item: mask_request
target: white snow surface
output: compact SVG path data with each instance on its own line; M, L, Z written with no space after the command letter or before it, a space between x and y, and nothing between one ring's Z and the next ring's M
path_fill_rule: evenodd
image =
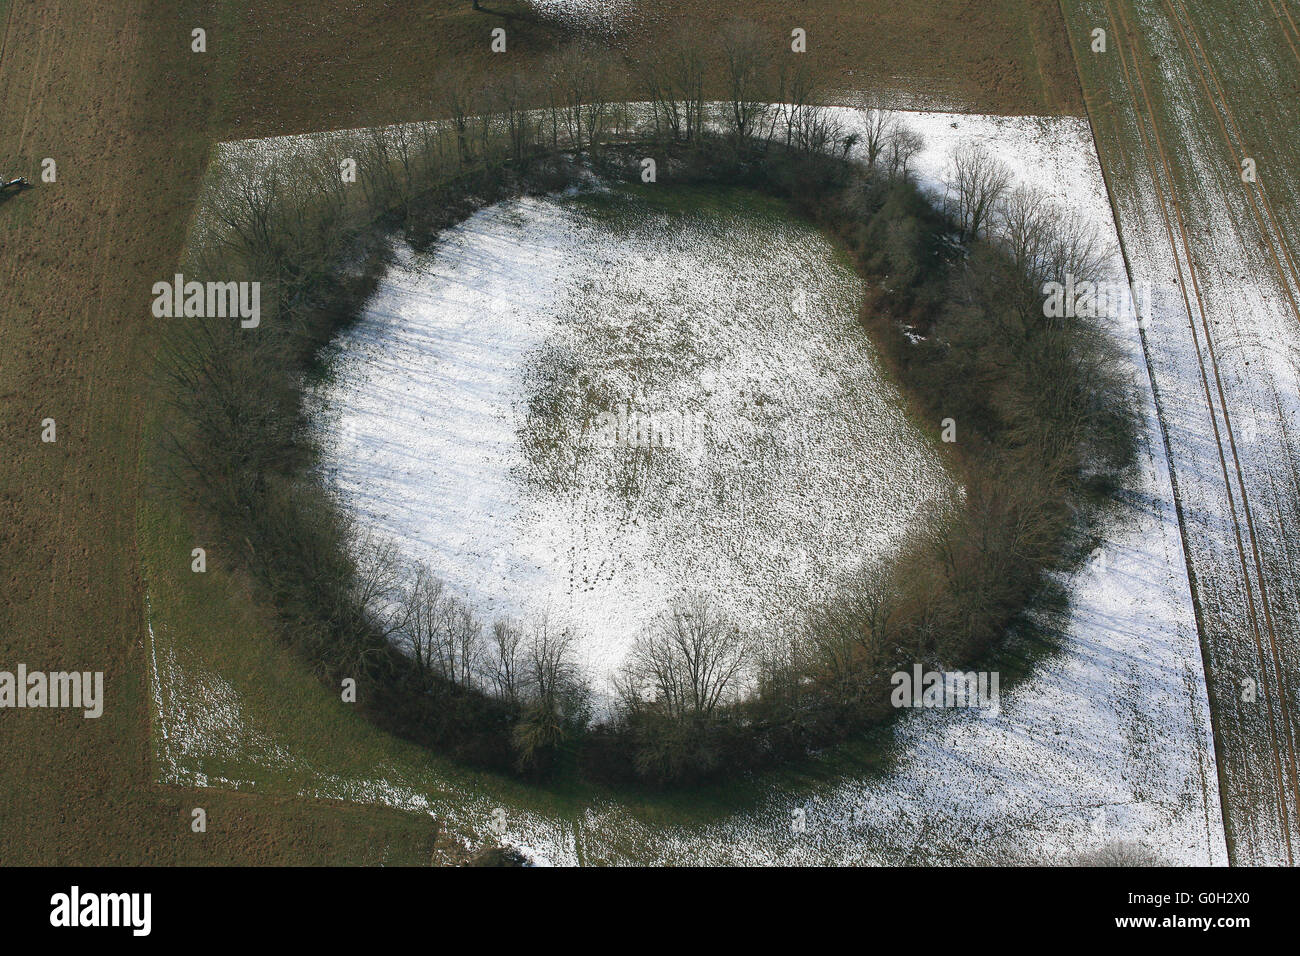
M470 604L482 620L539 621L574 633L591 681L604 690L630 645L675 600L702 594L748 634L790 624L795 610L825 598L846 575L885 553L930 502L952 494L937 455L901 412L898 391L881 378L869 338L855 323L861 280L835 258L830 243L806 225L748 216L722 224L659 214L613 229L563 198L513 200L481 211L447 233L427 256L403 248L360 320L340 339L334 378L320 393L327 472L362 522L426 564ZM597 415L621 413L669 429L665 445L611 447Z
M755 807L698 825L650 825L621 804L592 805L575 822L507 805L508 838L542 863L853 863L1059 861L1115 843L1140 843L1171 864L1225 864L1226 854L1204 675L1166 459L1135 319L1114 324L1140 397L1145 434L1137 472L1105 522L1103 544L1091 561L1067 582L1072 601L1057 652L1003 694L999 713L941 709L912 714L899 723L889 768L851 775L807 793L776 787ZM966 139L981 142L1014 170L1017 179L1092 218L1109 238L1117 234L1088 126L1078 119L907 113L899 117L926 136L927 148L915 167L924 184L938 191L951 148ZM546 294L545 280L513 268L513 262L556 255L549 233L516 235L510 249L496 209L481 218L495 224L484 250L503 262L478 266L512 282L484 289L444 280L441 293L451 315L475 322L468 301L509 314L523 304L510 296ZM428 330L395 340L404 350L371 360L398 368L419 389L421 336L429 337L426 363L456 341L463 370L482 363L482 382L493 382L511 348L520 358L528 344L509 323L496 339L458 343L454 325L439 337ZM495 799L460 793L421 803L475 840L487 836ZM486 441L506 439L505 427L485 414L491 392L463 382L462 432ZM417 422L421 413L400 397L407 385L392 377L383 414L391 426L356 438L358 448ZM390 321L417 297L409 279L406 292L387 298ZM568 229L562 207L539 203L528 212L547 212L552 230ZM388 781L377 781L373 798L405 805ZM416 450L394 468L422 469L424 456ZM1118 253L1112 263L1116 283L1126 279ZM807 822L802 832L790 824L797 810ZM447 409L425 408L425 417L445 417ZM469 242L474 229L469 223L458 241ZM329 795L340 790L324 784L316 792ZM444 248L454 258L456 241Z
M1002 695L999 715L939 709L908 716L895 736L896 763L885 773L842 781L811 795L774 792L765 805L708 827L667 831L634 825L621 807L594 807L583 822L581 841L590 862L605 848L635 844L638 862L868 864L1037 861L1058 862L1117 843L1139 844L1168 863L1223 866L1227 861L1204 673L1170 479L1135 317L1116 321L1112 332L1123 347L1139 394L1145 434L1138 471L1103 528L1104 542L1087 565L1068 581L1071 605L1059 652ZM996 117L940 113L905 113L899 117L926 138L926 148L914 168L923 185L939 196L952 150L965 142L980 142L1012 170L1017 180L1094 221L1105 237L1116 237L1116 230L1087 121L1068 118ZM1113 283L1128 282L1118 249L1111 261ZM803 832L791 825L800 811Z
M528 0L529 4L540 12L580 29L611 35L643 15L638 0Z

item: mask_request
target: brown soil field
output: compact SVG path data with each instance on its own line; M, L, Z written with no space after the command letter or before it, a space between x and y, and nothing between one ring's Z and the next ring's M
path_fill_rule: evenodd
M1083 113L1083 104L1056 0L918 0L902 3L831 0L716 2L701 0L664 0L649 4L640 24L605 41L629 59L628 96L639 95L634 64L640 51L654 49L659 38L678 30L706 37L739 14L783 37L798 25L809 31L809 50L827 91L904 88L975 113ZM239 48L238 96L225 101L217 119L226 138L368 125L428 116L430 82L447 68L480 76L498 70L500 58L489 52L487 35L493 26L506 25L512 58L531 58L574 36L563 24L538 18L522 0L487 0L492 13L474 13L465 0L429 0L413 4L395 0L326 0L308 5L272 0L241 10L229 27ZM404 15L413 28L393 28Z
M496 13L474 13L467 0L272 0L251 4L220 0L0 0L0 176L26 175L38 185L0 205L0 668L103 670L108 705L98 721L63 711L0 711L0 864L399 863L456 862L456 853L439 846L428 817L324 802L282 800L210 789L195 794L154 784L142 587L136 544L142 422L155 338L148 307L152 282L173 272L210 146L221 139L363 125L429 116L429 81L443 68L479 74L492 68L486 35L497 19L509 22L515 57L537 56L569 38L563 27L528 16L523 3L489 0ZM990 112L1081 112L1082 103L1056 3L1045 0L807 0L801 3L667 1L643 25L612 41L625 54L650 44L664 24L709 30L742 8L747 18L776 29L807 28L828 89L906 87L951 107ZM208 810L208 833L191 834L189 810L198 805ZM190 53L190 30L207 29L209 53ZM41 160L57 162L57 182L39 183ZM57 422L57 442L41 442L41 422Z

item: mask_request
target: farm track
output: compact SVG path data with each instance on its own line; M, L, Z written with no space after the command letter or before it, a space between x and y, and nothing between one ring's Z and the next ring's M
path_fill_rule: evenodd
M1183 0L1164 0L1171 19L1177 27L1187 53L1196 66L1201 86L1233 161L1235 169L1241 169L1246 156L1246 141L1219 76ZM1269 178L1265 177L1252 184L1238 177L1257 225L1268 243L1270 254L1291 311L1300 326L1300 311L1292 281L1300 288L1300 275L1285 233L1281 228L1264 184ZM1245 485L1240 476L1241 465L1234 448L1233 453L1246 513L1269 639L1269 650L1289 755L1290 784L1296 811L1300 814L1300 788L1297 784L1295 733L1278 639L1267 600L1266 577L1263 569ZM1294 460L1288 459L1293 481L1296 482L1296 466ZM1235 134L1236 143L1224 122L1225 115ZM1207 73L1213 84L1213 93L1206 79ZM1288 832L1288 853L1290 853L1290 836Z
M1265 697L1269 771L1260 780L1243 748L1250 744L1225 733L1223 698L1216 710L1215 732L1225 790L1241 788L1252 813L1275 813L1284 861L1293 865L1300 801L1297 771L1294 715L1287 694L1287 650L1292 621L1277 622L1272 592L1278 574L1266 565L1252 494L1259 492L1243 463L1216 336L1206 304L1206 281L1212 285L1222 278L1202 272L1189 235L1187 197L1180 195L1177 159L1171 157L1153 87L1143 63L1143 45L1132 0L1103 0L1143 156L1136 166L1127 151L1117 115L1115 144L1122 164L1134 176L1138 165L1146 165L1174 266L1198 368L1199 384L1213 435L1239 581L1215 580L1212 557L1196 553L1183 527L1191 583L1210 670L1212 637L1206 624L1205 587L1216 595L1239 588ZM1181 0L1160 0L1209 106L1232 161L1227 173L1240 169L1247 142L1196 23ZM1257 190L1237 176L1251 213L1294 320L1300 325L1293 280L1300 284L1294 255L1267 191L1259 184ZM1237 825L1242 812L1226 795L1223 803L1228 836L1251 828ZM1274 549L1285 551L1287 575L1293 583L1298 575L1286 537L1273 534ZM1275 380L1268 380L1279 429L1290 438ZM1212 689L1221 680L1226 694L1235 693L1236 675L1207 673ZM1257 845L1249 851L1234 847L1234 862L1264 862ZM1221 195L1241 249L1251 248L1232 216L1231 196ZM1292 492L1300 487L1294 460L1281 454ZM1118 108L1112 99L1100 105L1089 95L1090 113ZM1159 395L1148 337L1143 335L1143 344ZM1218 628L1231 618L1218 607L1212 615ZM1179 489L1179 462L1171 454L1174 488ZM1275 501L1278 495L1277 479L1270 473L1268 489ZM1235 732L1240 715L1225 718ZM1183 505L1179 502L1180 522L1185 522ZM1097 146L1107 166L1100 138Z
M1246 157L1245 140L1228 98L1192 20L1181 0L1164 0L1172 22L1177 27L1185 49L1196 67L1201 86L1237 169L1241 168ZM1264 184L1268 179L1264 179L1253 184L1239 179L1249 201L1251 210L1267 242L1275 265L1283 280L1283 285L1290 307L1299 323L1300 309L1291 280L1300 288L1300 273L1285 234L1279 224ZM1224 122L1225 114L1235 133L1235 141ZM1206 74L1216 89L1212 93ZM1287 265L1283 267L1282 258L1286 260Z
M1293 17L1286 5L1286 0L1267 0L1290 49L1297 60L1297 65L1300 66L1300 48L1297 44L1300 40L1300 26Z
M1249 581L1249 574L1241 529L1217 417L1186 282L1181 281L1183 262L1179 255L1169 216L1171 206L1175 214L1181 247L1191 281L1210 358L1239 492L1247 512L1247 528L1257 569L1258 552L1228 408L1187 234L1183 212L1177 201L1170 163L1159 133L1159 125L1137 54L1137 41L1123 6L1123 0L1114 0L1132 54L1132 74L1122 44L1117 50L1125 67L1125 75L1137 109L1145 112L1167 185L1167 196L1161 185L1160 172L1155 168L1150 140L1142 126L1144 151L1157 190L1164 223L1179 269L1182 297L1197 354L1200 375L1213 425L1217 451L1230 506L1230 517L1246 589L1247 610L1261 664L1264 656L1257 609ZM1270 743L1279 787L1284 786L1284 771L1271 695L1266 695L1269 718ZM1286 802L1278 802L1281 831L1285 835L1288 863L1294 863ZM1111 0L1105 2L1117 38L1120 32ZM1264 609L1270 642L1274 646L1271 617L1265 603ZM1294 774L1294 747L1287 733L1287 747ZM1260 570L1258 581L1261 601L1265 601L1263 576ZM1132 76L1137 77L1142 96L1139 103Z

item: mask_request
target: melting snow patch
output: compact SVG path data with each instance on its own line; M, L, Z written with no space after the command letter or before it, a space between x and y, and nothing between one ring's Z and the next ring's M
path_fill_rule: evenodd
M629 25L642 15L637 0L528 0L529 4L544 14L583 30L612 34Z

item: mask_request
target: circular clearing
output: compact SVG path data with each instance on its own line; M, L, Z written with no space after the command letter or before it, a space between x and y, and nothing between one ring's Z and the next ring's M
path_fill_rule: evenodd
M875 350L857 321L862 281L830 240L777 201L748 191L649 187L514 200L480 210L421 254L402 244L359 320L338 339L330 373L313 395L327 476L363 527L396 540L407 558L423 562L475 611L485 626L500 618L572 630L586 675L605 692L631 644L673 601L702 595L745 632L760 640L795 622L800 610L828 599L855 571L889 555L927 500L949 497L953 487L932 444L908 421L898 389L883 376Z

